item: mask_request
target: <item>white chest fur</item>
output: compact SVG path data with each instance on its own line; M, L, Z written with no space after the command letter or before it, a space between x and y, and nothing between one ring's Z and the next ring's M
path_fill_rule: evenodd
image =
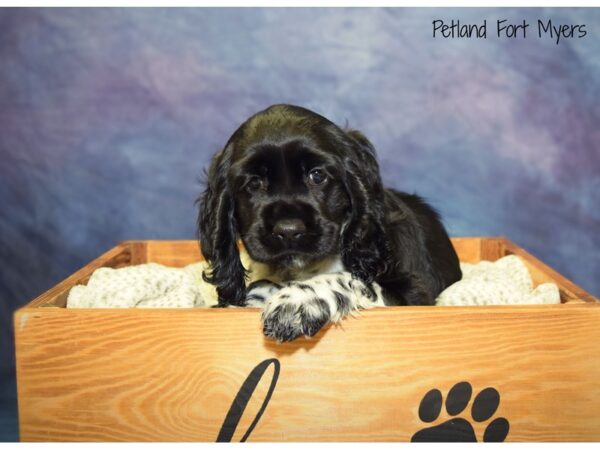
M270 266L253 261L247 256L246 258L242 257L242 261L244 265L249 271L249 282L265 279L275 282L294 281L303 281L321 274L328 274L345 271L340 255L335 255L314 263L307 264L303 260L299 258L291 265L284 268L274 266Z

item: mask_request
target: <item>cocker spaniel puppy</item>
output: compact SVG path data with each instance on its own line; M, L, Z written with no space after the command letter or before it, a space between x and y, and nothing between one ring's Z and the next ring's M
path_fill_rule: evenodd
M219 306L263 306L264 334L280 341L290 341L301 335L313 336L325 323L337 320L356 309L380 305L432 305L440 291L461 278L458 258L437 213L419 197L383 187L373 146L359 131L339 127L324 117L304 108L290 105L275 105L252 116L235 131L223 149L214 156L208 173L206 189L200 199L199 236L202 252L212 269L204 275L205 280L217 286ZM267 270L269 279L246 285L246 271L240 260L237 244L240 238L251 258Z

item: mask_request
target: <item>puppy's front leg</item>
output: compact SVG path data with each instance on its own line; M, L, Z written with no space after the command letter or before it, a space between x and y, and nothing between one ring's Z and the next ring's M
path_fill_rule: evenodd
M288 283L265 302L262 316L263 324L263 331L266 336L281 342L293 340L300 336L313 336L326 324L330 322L336 323L353 311L360 309L365 309L384 305L381 289L376 283L369 287L361 281L353 278L349 272L334 273L318 275L308 280Z

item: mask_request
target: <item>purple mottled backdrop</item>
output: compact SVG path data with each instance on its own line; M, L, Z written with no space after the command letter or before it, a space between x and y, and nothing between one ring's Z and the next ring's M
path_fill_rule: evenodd
M295 103L318 111L333 120L362 130L378 148L384 180L393 187L421 194L440 210L451 235L505 235L594 294L600 295L600 50L598 38L599 9L286 9L1 9L0 16L0 251L3 266L0 273L1 439L17 439L11 312L123 239L194 238L200 171L238 125L252 113L274 103ZM488 18L489 39L433 39L431 21L436 18L475 23ZM551 20L556 24L586 24L587 37L554 41L550 38L538 39L535 28L537 19ZM495 19L532 23L527 39L495 39Z

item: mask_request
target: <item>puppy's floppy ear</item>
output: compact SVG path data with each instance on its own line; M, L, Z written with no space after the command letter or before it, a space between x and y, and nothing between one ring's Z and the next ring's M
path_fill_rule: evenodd
M346 129L345 134L350 141L348 156L344 158L344 165L346 176L344 181L351 203L351 215L342 232L342 260L346 268L356 277L367 283L372 283L379 276L386 272L389 266L390 251L385 232L385 225L384 190L380 176L373 145L359 131Z
M205 190L200 198L200 210L198 220L198 231L201 250L205 258L210 264L211 268L210 273L204 272L202 277L205 281L216 285L219 306L226 306L230 304L243 306L245 302L246 291L245 284L245 270L240 260L239 253L236 243L237 234L234 215L235 202L227 180L227 175L230 165L229 156L232 150L227 147L214 156L208 172Z

